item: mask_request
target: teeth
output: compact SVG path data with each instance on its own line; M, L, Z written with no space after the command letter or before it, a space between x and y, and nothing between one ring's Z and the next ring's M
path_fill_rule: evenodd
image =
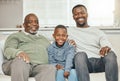
M83 18L79 18L80 21L83 21L85 19Z
M59 40L59 42L64 42L61 40Z

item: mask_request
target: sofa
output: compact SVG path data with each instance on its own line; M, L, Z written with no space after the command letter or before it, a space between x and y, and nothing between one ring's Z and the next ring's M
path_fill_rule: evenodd
M11 76L5 75L2 70L2 63L4 59L3 57L3 53L4 43L7 37L8 36L10 36L8 35L14 32L12 31L13 32L0 31L0 81L11 81ZM111 43L113 46L113 47L115 50L117 56L118 66L120 69L120 43L119 45L120 37L120 33L115 34L107 33L108 38ZM105 78L105 73L103 72L101 73L90 73L90 81L106 81ZM42 31L41 29L39 33L47 37L50 41L53 40L51 34L52 36L52 32L54 31L47 29L48 30L44 29ZM35 81L34 77L30 77L29 80L30 81ZM119 72L120 74L120 71ZM119 76L120 78L120 75Z

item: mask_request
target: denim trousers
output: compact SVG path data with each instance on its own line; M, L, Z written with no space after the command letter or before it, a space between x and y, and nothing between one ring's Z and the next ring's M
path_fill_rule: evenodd
M65 81L64 72L64 70L62 69L58 70L57 69L56 76L56 81ZM68 81L78 81L77 78L76 72L75 69L71 69L70 74L68 77Z
M99 58L88 58L87 54L84 52L79 52L76 54L74 59L76 72L77 73L78 81L90 81L90 78L89 73L105 72L106 81L118 81L118 69L117 58L114 52L112 51L110 51L106 56Z

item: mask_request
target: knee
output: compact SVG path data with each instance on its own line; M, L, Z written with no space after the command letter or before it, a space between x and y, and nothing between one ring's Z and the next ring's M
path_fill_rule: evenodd
M78 52L75 56L74 58L75 62L80 61L78 62L83 61L87 58L87 54L84 52Z
M48 71L56 71L56 67L52 65L49 65L49 68L46 68L50 70Z
M117 58L114 52L112 51L111 51L105 56L105 60L109 62L114 62L116 59Z
M72 76L76 76L76 70L75 69L71 69L70 74Z
M76 70L75 69L71 69L70 74L70 76L68 78L69 81L78 81L77 78Z
M15 66L21 66L25 63L21 58L20 60L17 56L12 62L12 66L14 67Z
M11 67L13 70L16 69L20 70L21 69L22 70L23 68L23 70L27 68L25 67L29 67L30 69L30 65L25 62L24 60L17 58L15 58L12 62Z
M63 75L64 71L65 70L59 69L61 70L57 70L57 75Z

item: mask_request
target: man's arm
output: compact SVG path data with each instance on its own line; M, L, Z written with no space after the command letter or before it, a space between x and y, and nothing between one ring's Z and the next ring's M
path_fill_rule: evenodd
M30 60L27 54L18 48L18 45L20 41L17 37L19 37L13 34L11 35L7 38L7 39L5 43L4 52L4 56L8 59L13 59L11 58L19 57L19 58L24 60L25 62L29 63Z
M101 56L105 57L104 56L106 55L107 55L107 54L110 50L114 51L111 44L108 40L106 34L105 34L102 32L101 31L100 44L101 48L99 52Z

